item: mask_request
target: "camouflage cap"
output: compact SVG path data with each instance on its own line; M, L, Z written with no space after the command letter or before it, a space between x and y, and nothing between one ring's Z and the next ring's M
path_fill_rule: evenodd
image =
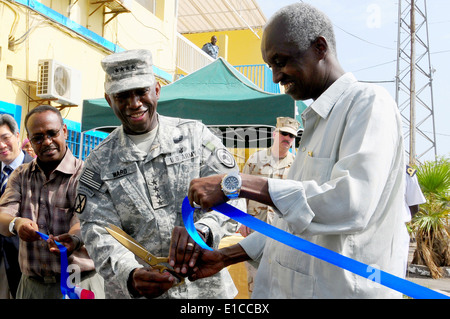
M295 136L297 136L297 132L300 126L300 123L295 119L288 117L278 117L277 120L276 131L280 131L290 133L294 135Z
M107 56L101 61L102 67L106 73L105 84L105 90L106 94L112 94L134 89L148 87L152 86L155 82L152 65L152 53L148 50L141 49L137 50L130 50L117 53Z

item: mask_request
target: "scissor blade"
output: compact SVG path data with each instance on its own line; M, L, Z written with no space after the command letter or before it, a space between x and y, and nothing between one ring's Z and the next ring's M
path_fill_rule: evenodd
M127 234L127 233L117 226L112 224L109 224L109 228L115 232L119 234L123 237L134 243L135 245L140 247L144 250L146 250L144 246L134 239L134 238Z
M118 241L137 256L150 265L157 268L161 271L166 270L170 272L178 278L179 282L175 286L180 285L184 283L184 278L178 274L173 271L174 270L166 267L158 264L162 263L168 263L168 257L157 257L153 255L143 247L140 243L135 240L121 229L113 224L109 224L109 227L104 228Z
M117 232L117 227L114 226L113 229L106 227L105 228L112 236L124 246L136 255L147 263L153 266L157 264L158 262L155 257L150 253L140 244L133 239L130 239L128 234L125 233L121 230ZM114 225L109 225L112 226Z

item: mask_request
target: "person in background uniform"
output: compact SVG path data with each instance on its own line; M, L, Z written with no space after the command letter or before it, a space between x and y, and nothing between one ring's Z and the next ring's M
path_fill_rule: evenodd
M25 152L20 150L19 143L19 131L18 124L12 116L8 114L0 114L0 159L1 163L0 196L3 195L10 173L22 164L30 162L34 159ZM20 268L18 260L19 242L18 236L6 237L0 234L0 299L4 299L15 298L17 289L21 275Z
M404 210L404 222L406 223L410 222L412 218L419 210L419 205L425 203L426 199L423 194L420 187L416 174L417 170L406 164L405 185ZM408 257L411 238L405 238L404 244L407 248L406 252ZM405 275L407 272L407 264L408 260L406 258L405 269Z
M417 170L413 168L406 164L406 176L405 180L406 184L405 199L405 203L408 216L407 222L409 222L414 215L419 211L419 205L425 203L426 200L421 190L416 174Z
M241 174L241 185L237 184L229 189L240 193L240 197L255 200L275 207L276 215L273 226L350 258L400 277L404 277L405 249L403 241L408 235L402 212L404 205L404 150L399 110L394 100L384 88L373 84L358 82L356 78L342 69L336 55L336 46L332 22L325 14L308 4L298 2L281 9L270 19L263 32L261 49L263 58L272 69L274 82L284 85L286 93L296 100L314 100L302 114L304 130L299 151L285 180ZM402 294L319 259L255 232L235 245L216 251L204 251L198 263L198 269L188 278L195 280L211 274L225 266L248 259L260 260L252 298L402 298ZM221 180L228 176L219 175L192 180L189 192L190 203L198 202L205 211L224 201L224 195L220 187ZM368 267L368 276L373 275L373 268Z
M292 164L295 157L290 151L292 146L295 141L300 124L297 120L289 117L278 117L275 131L273 133L273 142L271 147L256 152L251 155L245 164L242 173L245 174L256 175L270 178L285 179ZM267 223L272 224L275 214L274 209L270 206L251 200L247 200L247 213ZM246 261L245 265L247 269L248 289L250 297L253 290L253 280L256 274L257 266ZM242 224L239 230L242 236L247 237L253 230Z
M218 58L219 48L216 44L217 42L217 38L215 35L211 37L211 42L205 43L201 49L213 58L216 59Z
M273 143L271 147L266 149L260 150L252 154L247 161L244 166L242 173L246 174L262 176L269 178L275 178L282 179L286 178L288 172L294 160L295 156L290 151L298 131L300 124L297 120L287 117L278 117L275 131L273 133ZM247 200L247 213L271 224L274 217L274 211L272 207L251 200ZM240 228L241 234L245 237L249 235L251 231L243 224Z
M196 177L212 175L221 172L237 172L238 168L233 157L207 127L197 121L162 116L157 113L157 105L161 88L153 75L151 51L145 50L130 50L105 57L101 64L106 73L105 88L105 98L122 123L87 158L78 189L78 202L83 203L78 210L83 238L99 272L105 278L105 292L108 298L232 298L238 293L227 270L222 271L213 277L193 283L188 281L178 286L176 277L169 272L161 273L136 258L133 253L124 247L105 230L105 226L113 224L119 227L140 243L155 256L168 257L170 251L174 251L170 264L183 275L194 265L200 250L183 227L181 212L182 202L187 195L190 180ZM222 237L237 232L238 224L221 214L211 212L204 215L196 214L196 228L208 244L217 247ZM241 207L245 209L245 202L237 200Z
M6 189L0 200L0 233L5 236L18 235L20 239L19 260L22 275L17 291L17 299L61 299L60 279L61 273L61 267L59 251L54 241L59 241L67 248L68 258L68 263L74 271L73 278L81 280L76 285L94 292L97 298L101 298L103 294L103 285L101 279L95 272L94 264L87 254L86 250L80 238L80 223L74 211L76 189L83 162L73 156L65 141L67 137L67 130L60 113L56 108L48 105L41 105L30 111L25 118L25 126L30 140L37 155L37 159L16 168L9 178ZM50 235L48 242L42 241L37 231Z

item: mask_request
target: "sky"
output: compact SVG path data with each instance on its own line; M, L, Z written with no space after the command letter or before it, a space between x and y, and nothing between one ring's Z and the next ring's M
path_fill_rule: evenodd
M328 15L334 26L336 37L338 58L345 71L351 72L361 81L375 82L388 90L394 99L396 95L397 53L398 31L398 0L304 0ZM421 91L419 95L424 103L416 102L416 123L424 133L425 137L416 132L416 153L420 162L435 159L434 150L428 150L433 145L427 138L433 139L433 123L430 110L426 109L423 104L430 108L434 104L434 118L437 156L450 157L450 40L450 0L432 0L426 2L426 15L428 23L428 36L430 56L430 63L426 52L421 45L416 45L417 56L422 56L418 65L428 72L430 65L433 70L431 89L427 84L429 79L420 72L416 72L416 90ZM292 0L256 0L268 20L273 13L284 6L297 2ZM399 94L399 102L402 114L409 119L409 104L405 104L407 97L404 92ZM423 41L427 40L425 23L418 31L419 38ZM420 9L425 14L424 0L416 0ZM402 81L409 86L409 75L402 73ZM409 32L402 30L400 39L405 39ZM408 124L406 120L403 125L404 134L408 132ZM408 150L409 136L405 134L405 144ZM416 19L417 23L421 23L425 20L418 15ZM402 40L402 48L409 43ZM402 70L409 64L402 63ZM406 1L402 0L402 6L406 7Z

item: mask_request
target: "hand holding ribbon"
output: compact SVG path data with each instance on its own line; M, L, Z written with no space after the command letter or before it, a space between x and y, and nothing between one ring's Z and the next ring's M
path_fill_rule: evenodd
M56 245L59 250L61 263L61 273L60 286L63 297L63 299L94 299L95 297L94 292L75 286L69 287L68 284L69 273L68 272L68 266L67 249L64 245L57 241L53 240ZM47 235L37 231L35 232L43 239L47 241L51 237ZM54 247L50 246L50 251L55 251Z
M224 203L211 208L235 220L264 235L303 252L366 278L369 280L371 274L368 270L370 266L342 255L293 235L266 223L255 218L226 203ZM428 299L450 299L449 297L437 292L380 270L380 274L378 283L387 287L393 289L413 298ZM188 232L195 241L203 248L207 250L213 250L203 242L195 229L193 221L194 208L190 204L187 196L182 203L182 215L183 221Z
M54 253L60 253L60 249L58 245L56 244L57 242L64 246L66 249L67 255L70 255L75 249L77 245L77 243L73 240L73 236L69 234L66 234L68 233L57 236L50 235L48 236L50 240L47 240L49 247L50 251Z

